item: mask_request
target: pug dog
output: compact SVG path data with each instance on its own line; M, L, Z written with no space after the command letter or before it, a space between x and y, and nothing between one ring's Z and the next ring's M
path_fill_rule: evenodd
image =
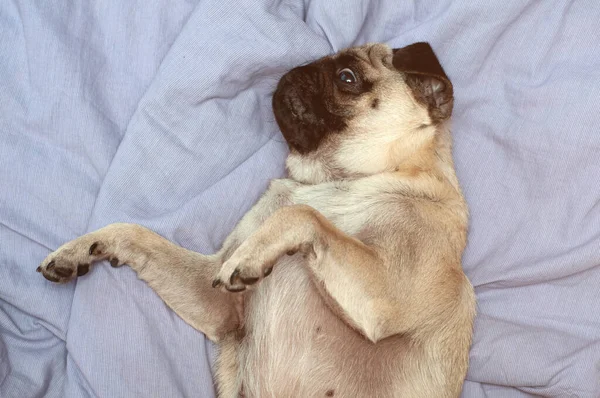
M286 163L288 178L273 180L263 196L238 224L217 254L205 255L182 248L140 225L114 223L63 245L45 259L37 270L48 280L62 284L87 273L91 264L107 259L112 266L129 265L182 319L220 346L215 378L219 397L458 397L467 371L475 308L474 290L462 270L461 259L467 236L468 210L455 173L448 122L453 108L453 87L428 43L416 43L396 50L380 43L351 48L289 71L281 79L273 96L273 113L290 150Z

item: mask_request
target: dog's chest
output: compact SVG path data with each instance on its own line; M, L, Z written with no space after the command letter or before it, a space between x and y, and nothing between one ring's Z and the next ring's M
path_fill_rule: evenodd
M366 222L370 219L369 214L375 211L377 204L377 193L373 192L369 185L350 181L346 181L313 185L303 185L290 180L278 180L274 187L280 199L284 196L284 203L289 205L296 204L302 204L310 206L315 209L346 234L353 236L358 234L364 227ZM282 184L278 188L277 184Z

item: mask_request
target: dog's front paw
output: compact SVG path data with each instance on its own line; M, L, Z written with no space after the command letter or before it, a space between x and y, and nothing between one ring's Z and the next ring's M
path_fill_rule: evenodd
M262 279L268 276L272 271L274 265L282 253L273 247L263 246L258 250L255 245L243 243L223 265L219 273L213 282L213 287L221 287L231 292L240 292L246 290L247 287L254 285Z
M80 238L65 244L55 251L48 255L37 269L47 280L58 283L65 283L79 276L83 276L89 272L90 267L93 263L110 257L108 253L104 244L99 241L90 241L84 238ZM111 257L110 260L112 266L117 266L121 265L118 259Z
M89 271L90 263L81 263L68 256L63 256L59 253L54 252L43 261L41 265L37 269L37 271L42 273L45 278L50 281L60 283L65 283L73 279L77 276L85 275Z

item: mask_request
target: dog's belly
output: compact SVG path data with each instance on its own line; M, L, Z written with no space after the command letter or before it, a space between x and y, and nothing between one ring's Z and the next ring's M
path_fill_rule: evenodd
M328 308L305 271L302 259L299 255L281 260L271 276L263 281L246 303L246 334L241 346L240 359L242 381L245 395L251 397L394 397L402 395L402 366L408 352L408 343L401 337L393 337L374 344L362 337L344 323Z

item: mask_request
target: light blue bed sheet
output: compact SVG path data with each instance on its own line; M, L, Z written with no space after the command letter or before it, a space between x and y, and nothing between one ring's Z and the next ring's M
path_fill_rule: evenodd
M270 178L282 175L286 148L271 114L270 97L279 76L291 67L351 45L380 41L399 47L417 41L430 41L455 86L456 100L453 125L457 170L471 209L472 222L463 265L476 288L479 304L470 369L462 397L525 397L533 394L560 397L600 397L600 52L598 46L600 4L592 0L564 1L511 0L491 2L458 1L262 0L169 0L113 2L76 1L64 3L8 0L0 4L0 397L214 397L210 362L215 348L181 320L130 270L98 266L75 284L52 285L34 271L47 252L83 233L116 221L136 222L152 228L185 247L207 253L216 251L229 231L262 192Z

